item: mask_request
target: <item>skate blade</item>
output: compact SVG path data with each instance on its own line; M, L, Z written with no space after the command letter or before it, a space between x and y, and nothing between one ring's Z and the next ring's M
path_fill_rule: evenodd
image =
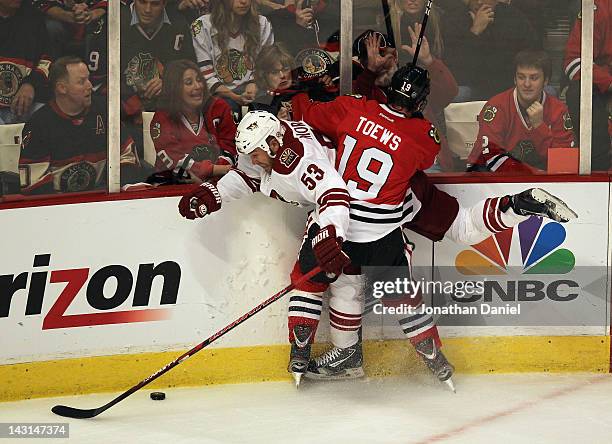
M447 380L443 381L447 386L453 393L456 393L456 390L454 382L453 383L452 378L448 378Z
M577 213L570 209L563 201L552 195L543 189L535 188L531 193L532 197L536 200L541 203L545 203L548 201L554 203L554 207L553 211L558 217L557 222L566 222L570 220L578 217Z
M299 389L303 373L293 372L292 373L296 389Z
M349 369L330 375L325 374L312 373L307 371L304 376L308 379L317 380L339 380L356 379L366 376L362 366L357 368Z

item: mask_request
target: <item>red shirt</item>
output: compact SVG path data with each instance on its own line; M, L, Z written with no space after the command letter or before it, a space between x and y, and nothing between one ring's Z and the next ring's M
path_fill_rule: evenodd
M543 93L543 123L536 128L532 128L521 113L515 87L491 98L484 107L479 116L479 132L473 149L468 158L468 164L483 164L493 156L508 151L515 159L545 170L548 150L551 147L573 147L574 143L571 119L566 105L556 98Z
M425 118L432 122L436 122L437 116L441 114L446 106L450 104L458 92L458 88L455 78L443 62L438 59L434 59L433 63L427 68L431 82L427 105L423 112ZM353 81L353 92L357 94L361 94L370 99L375 100L381 103L387 103L387 97L384 91L379 87L375 85L376 74L366 69ZM441 143L441 151L438 159L443 170L451 172L454 168L453 154L449 148L446 140L444 136L440 133Z
M235 140L236 127L229 105L221 99L211 98L202 111L199 124L194 129L183 115L179 122L172 119L166 111L156 111L150 125L150 131L157 154L156 167L158 171L183 169L191 172L201 179L206 179L212 172L212 162L208 155L206 160L198 160L201 155L193 148L209 147L208 153L215 153L214 158L218 158L217 163L234 165L236 155Z
M332 140L337 149L335 166L347 185L351 199L351 222L350 231L354 234L353 241L366 242L379 239L412 218L418 210L419 205L410 189L410 179L417 171L429 168L433 163L440 149L439 136L435 127L427 119L407 116L373 100L342 95L331 102L311 102L305 94L298 94L292 98L293 115L295 120L301 119Z
M593 56L594 60L593 71L593 83L601 93L607 93L612 83L612 0L595 0L595 4L593 38ZM566 73L570 80L576 80L580 78L581 37L581 19L580 16L570 34L566 47L566 51L564 63Z

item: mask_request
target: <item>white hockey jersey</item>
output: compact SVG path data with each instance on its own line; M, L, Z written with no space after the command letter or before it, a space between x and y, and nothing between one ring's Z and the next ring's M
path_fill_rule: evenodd
M227 51L223 52L216 43L217 32L211 22L211 15L204 15L193 22L192 27L193 44L198 65L206 81L209 90L212 94L220 86L225 86L233 90L245 84L253 79L253 72L255 60L245 52L245 40L242 34L235 36L230 36ZM259 50L264 46L274 44L274 38L270 22L265 16L259 15L260 39Z
M223 203L260 191L266 195L290 204L314 210L311 215L316 223L321 227L334 224L337 236L346 239L349 222L350 197L344 182L330 160L335 153L324 146L324 141L316 136L308 125L303 122L282 121L285 131L282 147L275 157L271 172L267 173L264 169L252 163L249 156L239 155L237 168L231 170L218 181L217 186Z

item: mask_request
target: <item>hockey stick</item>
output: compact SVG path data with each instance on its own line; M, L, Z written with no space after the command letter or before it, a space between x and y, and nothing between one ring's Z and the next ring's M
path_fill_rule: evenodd
M421 25L421 29L419 35L412 63L412 66L417 66L418 57L424 36L426 26L430 13L433 1L434 0L428 0L425 9L424 17Z
M180 356L150 376L104 405L100 407L92 409L80 409L62 405L57 405L52 408L52 412L60 416L78 419L93 418L121 401L178 365L224 335L231 330L256 314L294 289L297 285L302 283L322 271L318 266L304 275L296 282L289 285L279 292L269 298L224 328Z
M394 48L396 48L394 33L391 18L389 5L388 0L381 0L382 2L383 13L385 18L385 24L389 40L390 45Z

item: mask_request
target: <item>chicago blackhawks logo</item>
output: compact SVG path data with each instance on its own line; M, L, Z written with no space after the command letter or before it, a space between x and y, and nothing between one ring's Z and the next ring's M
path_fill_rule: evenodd
M227 84L235 80L239 80L245 77L248 71L253 69L253 64L249 57L246 56L241 52L235 49L230 49L229 51L225 52L217 58L216 65L216 70L219 77Z
M202 22L199 20L197 20L193 22L191 26L192 32L194 37L198 35L202 30Z
M0 103L4 105L10 105L13 97L15 95L19 88L23 79L23 75L18 66L12 63L0 63Z
M492 122L494 119L498 110L495 106L490 105L486 105L483 110L482 117L485 122Z
M432 124L429 132L429 136L433 139L436 144L440 144L440 136L438 132L436 127Z
M79 192L93 189L95 185L97 173L93 165L87 162L81 162L72 165L62 172L60 179L60 190L63 192Z
M134 91L140 94L144 91L146 86L149 81L155 78L159 78L162 74L163 68L160 62L149 53L138 53L138 55L134 56L128 63L127 67L124 73L126 77L126 84L134 89Z
M299 52L296 57L296 64L298 67L298 75L300 79L306 80L320 77L326 74L329 68L333 63L333 62L329 54L323 50L310 48L312 49L306 49Z
M151 127L150 132L151 138L155 140L159 138L161 134L161 124L158 122L154 122L152 126Z

